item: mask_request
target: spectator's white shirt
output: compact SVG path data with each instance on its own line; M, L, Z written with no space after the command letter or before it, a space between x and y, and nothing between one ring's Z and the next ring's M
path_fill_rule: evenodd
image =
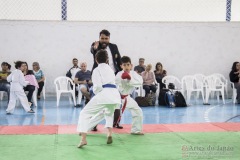
M75 67L70 70L72 71L70 71L72 76L71 77L72 80L76 79L75 78L76 73L81 70L79 67Z
M112 54L110 49L107 45L107 48L105 50L107 51L109 59L109 65L112 69L114 72L115 74L116 71L115 66L113 60Z

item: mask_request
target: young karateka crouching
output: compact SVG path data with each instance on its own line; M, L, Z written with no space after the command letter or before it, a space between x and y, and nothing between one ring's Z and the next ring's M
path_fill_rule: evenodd
M19 98L20 101L22 105L26 112L30 113L34 113L34 112L30 107L26 94L24 92L23 87L27 85L28 83L25 79L23 73L21 72L25 69L24 68L23 62L19 61L17 61L16 63L15 61L15 66L16 70L15 70L7 77L7 81L11 83L10 88L10 99L8 105L8 109L7 107L6 113L9 114L13 113L15 108L17 98Z
M126 107L127 108L130 110L132 117L132 123L131 134L142 135L143 135L142 129L143 119L143 115L142 110L138 105L134 99L130 97L130 95L136 87L138 87L142 86L143 80L141 76L136 72L131 70L132 66L130 57L124 56L121 59L121 67L123 70L119 72L118 73L116 76L116 83L118 87L118 89L121 95L122 101L122 113Z
M121 104L121 100L120 95L116 87L115 82L115 75L113 71L109 65L107 64L108 60L108 56L107 51L103 50L99 50L96 55L96 62L98 63L98 67L93 70L92 77L93 87L93 91L95 95L88 103L83 109L80 113L79 118L77 130L80 134L81 136L81 140L78 146L80 148L85 145L87 145L87 139L86 141L87 132L89 131L100 122L105 118L106 121L105 128L107 128L107 144L111 144L112 142L112 134L113 120L113 116L115 108L119 106ZM99 115L105 115L102 117L98 117L100 111L101 112L104 113Z

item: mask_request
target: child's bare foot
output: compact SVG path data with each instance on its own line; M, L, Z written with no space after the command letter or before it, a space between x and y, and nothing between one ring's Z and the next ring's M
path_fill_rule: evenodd
M113 136L108 136L107 139L107 144L111 144L113 142L112 137Z
M78 145L78 146L76 147L81 148L85 145L87 145L87 141L81 141Z
M137 132L133 133L130 134L134 135L144 135L144 133L140 132Z

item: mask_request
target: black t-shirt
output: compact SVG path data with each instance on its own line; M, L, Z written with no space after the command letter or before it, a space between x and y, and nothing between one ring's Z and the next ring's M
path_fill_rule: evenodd
M84 72L80 70L81 71L79 71L76 73L75 78L78 78L78 81L91 80L91 71L87 70L88 71Z

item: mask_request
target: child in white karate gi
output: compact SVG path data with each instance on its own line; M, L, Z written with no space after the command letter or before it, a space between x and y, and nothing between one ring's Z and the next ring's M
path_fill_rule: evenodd
M115 75L113 71L109 65L107 64L108 60L108 56L107 51L103 50L99 50L96 55L95 57L98 64L98 67L93 70L92 77L93 87L93 91L95 95L88 103L83 109L80 113L79 118L77 130L80 134L81 136L81 140L78 146L80 148L85 145L87 145L87 143L86 136L88 131L89 131L100 122L105 118L106 122L105 127L108 131L107 136L107 144L111 144L112 142L112 134L113 120L113 116L115 108L119 106L121 104L121 100L120 95L116 87L115 82ZM104 114L99 114L97 113L101 112Z
M143 119L143 115L142 110L138 105L134 99L130 97L130 95L136 87L138 87L142 86L143 80L141 76L136 72L131 70L132 68L131 60L129 57L125 56L124 55L121 59L121 67L123 70L119 72L118 73L116 76L116 83L118 87L118 89L121 95L122 101L122 113L126 107L127 108L130 110L132 117L132 123L131 134L142 135L143 135L142 129Z
M23 89L23 87L27 85L28 83L25 79L23 74L22 72L24 68L23 63L24 62L18 61L16 63L15 61L15 66L16 70L15 70L7 77L7 81L11 83L10 88L10 99L8 105L8 109L7 107L6 113L9 114L13 113L15 108L17 98L19 98L20 101L22 105L26 112L30 113L34 113L34 112L30 107L27 97Z

